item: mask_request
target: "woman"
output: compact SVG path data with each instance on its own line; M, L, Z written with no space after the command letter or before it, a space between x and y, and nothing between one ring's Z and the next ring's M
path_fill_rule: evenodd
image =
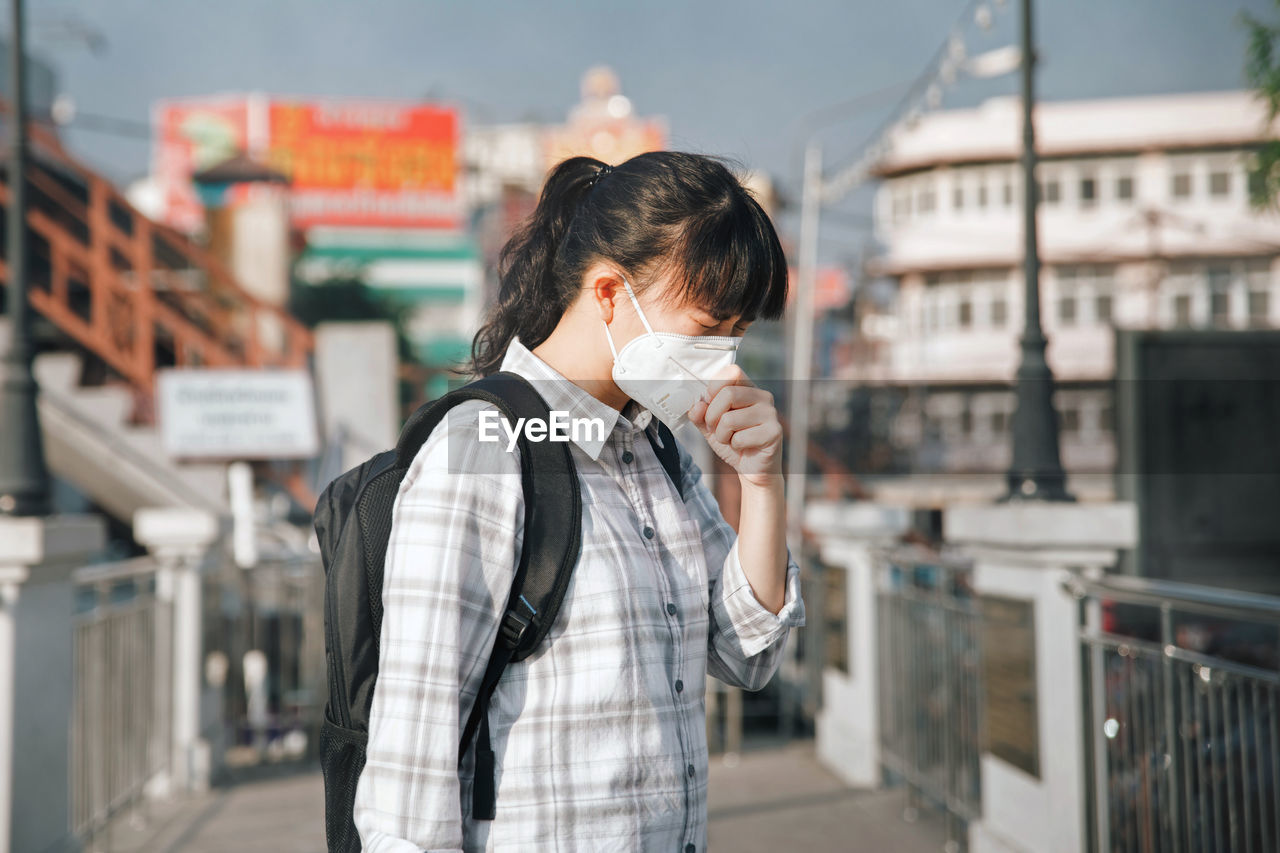
M796 565L786 549L780 426L771 398L732 364L732 351L753 319L781 316L788 282L784 253L767 214L715 157L665 151L641 154L613 168L586 156L569 158L552 169L533 215L502 250L500 298L472 345L474 372L514 371L530 379L553 411L603 423L603 430L578 430L570 445L583 494L582 550L560 612L546 640L528 659L508 665L490 704L497 791L496 819L477 822L470 814L474 749L458 764L458 742L487 661L520 552L524 512L518 453L502 441L481 441L480 400L453 408L415 458L397 497L385 567L379 675L372 702L367 761L357 788L354 819L366 851L471 850L705 850L707 757L704 714L705 674L752 691L762 688L777 669L790 628L805 623ZM671 482L643 430L656 431L646 385L625 367L659 339L695 361L709 348L718 375L704 376L705 392L683 414L736 472L742 485L740 535L728 526L690 454L680 447L682 491Z

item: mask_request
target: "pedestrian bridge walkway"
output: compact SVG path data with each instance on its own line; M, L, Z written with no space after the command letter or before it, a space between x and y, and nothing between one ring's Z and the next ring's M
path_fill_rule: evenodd
M713 756L710 770L709 845L712 851L847 851L851 853L935 853L944 849L945 836L941 821L923 811L917 823L904 822L905 794L901 791L864 791L847 788L816 761L812 741L744 752L735 766L720 756ZM100 837L96 850L124 853L220 853L323 853L322 777L315 771L243 782L155 810L145 817L124 815L110 827L110 837Z

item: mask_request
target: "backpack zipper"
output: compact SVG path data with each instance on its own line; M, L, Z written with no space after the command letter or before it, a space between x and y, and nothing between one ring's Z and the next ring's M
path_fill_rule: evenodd
M329 643L330 653L327 655L331 678L338 689L338 696L330 695L331 704L338 717L336 722L344 728L350 729L351 724L345 689L345 681L342 667L336 616L332 598L326 590L326 633Z

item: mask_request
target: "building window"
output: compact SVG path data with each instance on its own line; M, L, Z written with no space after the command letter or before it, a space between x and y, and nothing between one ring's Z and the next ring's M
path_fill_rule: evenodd
M1007 301L1002 297L996 297L991 303L990 310L991 324L996 327L1003 327L1007 321Z
M1059 422L1062 428L1062 433L1067 434L1075 434L1080 432L1080 412L1079 407L1073 406L1061 406L1059 410Z
M1077 301L1074 293L1066 293L1058 299L1058 317L1061 324L1065 326L1075 325L1077 313Z
M967 406L960 411L960 426L961 432L965 435L970 435L973 431L973 417L971 409Z
M961 328L970 328L972 324L972 304L969 298L966 297L961 299L958 305L958 323Z
M1250 290L1248 296L1248 315L1250 326L1268 326L1270 295L1267 290Z
M1230 172L1223 170L1217 170L1210 173L1208 183L1210 196L1220 198L1230 195L1231 176Z
M1007 208L1012 207L1014 202L1014 197L1013 184L1011 179L1006 179L1003 184L1002 191L1002 199L1003 205Z
M1080 430L1080 409L1074 406L1064 406L1060 412L1060 422L1063 433L1072 434L1077 434Z
M1009 427L1010 417L1009 413L1003 410L997 410L990 413L990 432L996 436L1001 436L1008 432Z
M1114 433L1115 413L1114 403L1107 402L1101 409L1099 413L1099 426L1100 430L1106 433Z
M1122 176L1117 179L1115 187L1116 199L1119 201L1128 202L1133 200L1134 196L1134 179L1130 176Z
M1225 267L1209 267L1208 276L1210 296L1210 310L1212 324L1217 327L1230 327L1230 288L1231 278L1229 269Z
M1246 187L1250 198L1264 197L1265 196L1269 198L1270 194L1267 190L1266 183L1266 177L1261 173L1250 169L1246 174Z
M920 191L918 195L916 205L918 213L923 214L932 213L936 206L936 194L931 184Z
M1190 327L1191 323L1191 298L1189 294L1177 294L1174 299L1174 321L1176 326L1182 328Z
M987 184L984 178L977 188L977 194L976 203L978 208L985 209L988 203L988 189Z
M1097 200L1097 183L1095 178L1090 176L1081 179L1079 185L1080 201L1081 207L1093 207Z
M953 188L952 201L953 209L957 210L962 210L964 206L964 192L962 186L957 185Z
M1060 182L1056 179L1051 179L1040 183L1041 200L1048 205L1057 205L1061 199L1061 187Z
M1245 279L1248 296L1247 301L1248 323L1253 326L1269 326L1271 279L1271 267L1272 259L1263 257L1247 261L1245 265Z
M1174 198L1182 199L1191 197L1192 181L1190 173L1186 172L1180 172L1173 175L1171 183L1171 193Z
M895 222L898 222L905 218L905 211L904 194L898 190L892 197L892 217Z
M1107 293L1097 293L1095 296L1094 306L1097 323L1108 324L1112 322L1113 314L1113 298L1111 294Z

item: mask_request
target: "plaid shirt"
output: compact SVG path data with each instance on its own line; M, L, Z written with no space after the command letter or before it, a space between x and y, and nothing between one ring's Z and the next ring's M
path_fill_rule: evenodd
M582 487L582 551L556 622L542 645L525 660L508 665L489 706L498 783L495 821L473 821L470 816L474 747L459 769L457 755L461 728L470 713L503 612L522 541L524 511L517 450L508 453L505 430L499 443L479 442L481 401L467 401L452 409L415 458L397 497L385 567L379 674L372 702L367 761L358 784L354 818L366 852L437 850L705 851L707 751L704 696L706 673L751 691L764 687L779 666L790 627L805 624L797 566L788 550L785 604L775 616L755 598L739 562L736 538L688 452L680 450L686 498L682 501L641 429L657 430L649 412L631 401L621 413L594 398L514 340L501 366L531 380L551 409L605 421L606 436L580 434L570 447Z

